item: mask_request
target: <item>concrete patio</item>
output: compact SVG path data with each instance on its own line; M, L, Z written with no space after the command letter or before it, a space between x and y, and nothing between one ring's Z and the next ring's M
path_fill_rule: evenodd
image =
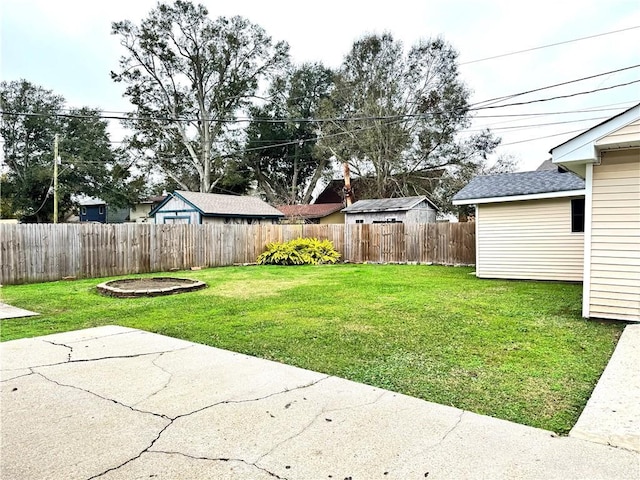
M0 477L15 479L120 479L151 478L174 479L210 478L241 479L422 479L426 478L601 479L640 479L640 453L577 438L559 437L550 432L476 414L298 368L128 328L110 326L0 343L1 374L1 452Z

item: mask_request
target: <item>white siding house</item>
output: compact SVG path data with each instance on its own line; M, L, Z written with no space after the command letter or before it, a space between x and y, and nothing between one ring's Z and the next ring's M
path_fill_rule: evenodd
M583 280L583 317L600 318L640 322L640 103L590 129L551 150L553 164L570 172L528 172L475 178L454 197L454 205L476 204L477 275L481 277L524 278L543 280Z
M583 296L583 316L588 317L640 321L640 103L624 112L588 130L551 150L553 161L583 175L586 181L585 220L585 250Z
M572 173L559 171L554 166L553 170L502 174L474 178L467 186L455 195L453 203L457 205L476 204L476 275L481 278L582 281L583 249L584 235L583 230L584 181Z
M584 233L571 231L571 198L564 197L522 201L479 204L476 213L477 236L476 265L477 276L483 278L501 278L547 280L582 281Z

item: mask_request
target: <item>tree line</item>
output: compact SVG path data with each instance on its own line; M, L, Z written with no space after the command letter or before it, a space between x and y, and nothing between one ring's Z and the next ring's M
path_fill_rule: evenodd
M212 18L204 6L183 0L170 4L160 4L138 23L127 20L112 23L112 33L118 37L124 52L111 76L134 107L122 121L130 133L121 144L112 144L100 110L86 108L67 110L63 97L25 80L1 82L0 93L6 172L0 172L0 215L18 217L25 221L50 221L53 212L52 199L53 137L59 133L64 166L60 171L60 211L71 212L74 195L98 196L112 204L123 205L164 189L243 194L253 188L271 204L311 203L314 188L333 177L338 165L346 162L359 181L356 198L379 198L427 194L446 212L454 211L449 198L474 174L511 170L514 166L513 159L501 158L490 167L488 160L501 140L488 131L460 134L471 125L470 91L459 76L456 50L441 37L422 39L407 48L389 33L368 34L355 41L341 65L333 70L319 62L296 65L290 60L288 43L274 41L263 28L240 16Z

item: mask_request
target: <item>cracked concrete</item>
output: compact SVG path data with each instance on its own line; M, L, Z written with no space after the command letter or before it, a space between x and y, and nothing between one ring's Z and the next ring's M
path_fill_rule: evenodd
M0 344L0 426L1 453L0 468L1 478L129 479L134 478L325 479L416 478L561 478L640 479L640 454L574 438L558 438L550 432L486 417L314 372L175 339L121 327L102 327Z

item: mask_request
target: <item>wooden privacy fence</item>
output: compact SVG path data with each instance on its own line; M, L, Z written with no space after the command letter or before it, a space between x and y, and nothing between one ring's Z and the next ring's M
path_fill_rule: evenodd
M396 224L317 225L173 225L131 224L108 225L96 224L30 224L14 225L0 224L0 284L16 284L59 280L65 277L89 278L202 267L226 266L254 262L268 243L303 237L313 237L330 240L341 254L341 260L356 263L372 262L393 263L475 264L475 231L473 223Z

